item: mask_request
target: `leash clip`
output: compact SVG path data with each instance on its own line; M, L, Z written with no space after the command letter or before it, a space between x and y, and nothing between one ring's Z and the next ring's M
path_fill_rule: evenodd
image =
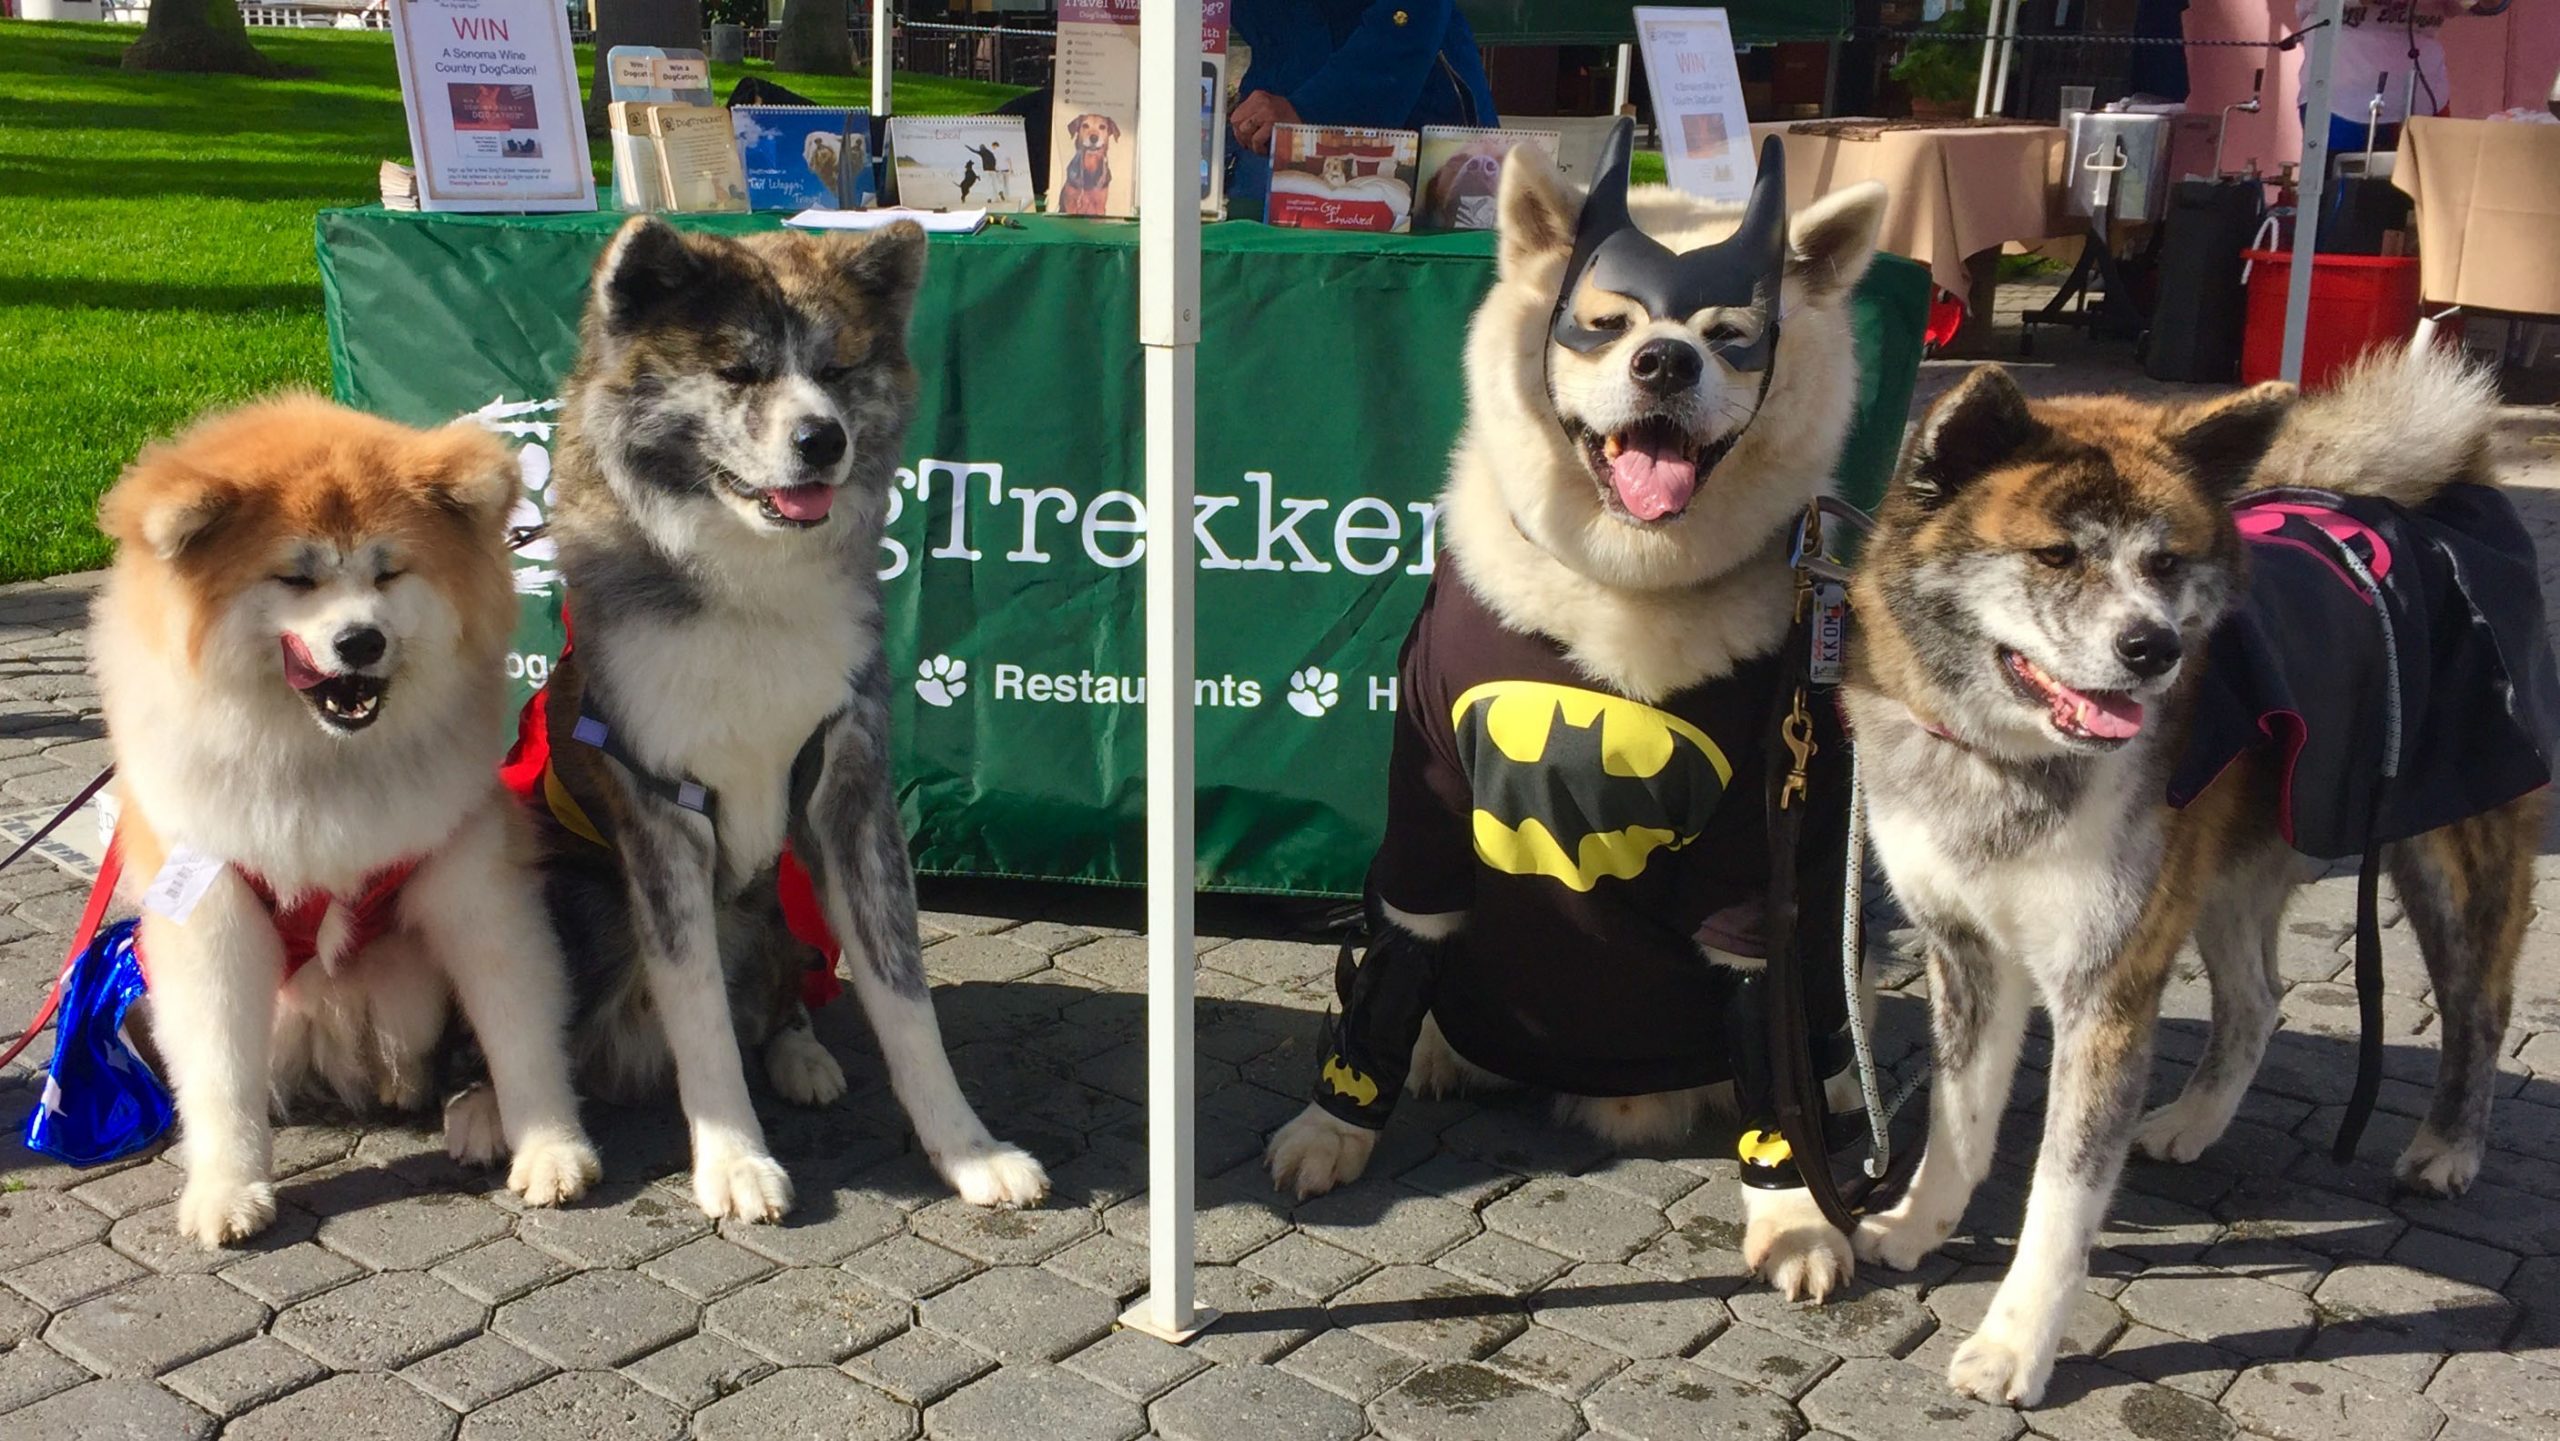
M1791 710L1781 727L1781 738L1792 756L1790 771L1781 786L1778 801L1779 809L1787 809L1807 794L1809 761L1818 748L1812 738L1812 719L1807 707L1804 689L1798 686L1793 697Z

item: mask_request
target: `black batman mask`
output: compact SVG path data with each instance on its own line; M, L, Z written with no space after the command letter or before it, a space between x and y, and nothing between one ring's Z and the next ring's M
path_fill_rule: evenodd
M1655 319L1681 320L1710 307L1747 308L1759 312L1760 323L1746 339L1707 340L1707 349L1737 371L1767 372L1777 343L1781 287L1787 254L1784 150L1774 136L1764 142L1753 189L1739 226L1726 240L1676 254L1635 226L1627 207L1633 121L1621 118L1606 141L1599 171L1579 215L1572 254L1563 279L1551 330L1554 343L1578 353L1593 353L1619 338L1623 332L1589 329L1575 321L1570 303L1587 278L1594 288L1635 300Z

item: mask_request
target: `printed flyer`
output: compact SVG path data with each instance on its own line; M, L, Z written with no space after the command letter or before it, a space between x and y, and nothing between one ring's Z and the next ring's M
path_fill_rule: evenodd
M551 0L393 0L392 29L418 185L419 208L428 211L583 211L597 208L581 98L564 8Z
M1705 199L1742 203L1748 200L1757 168L1727 13L1721 8L1636 7L1634 14L1657 127L1662 138L1668 181L1677 188Z

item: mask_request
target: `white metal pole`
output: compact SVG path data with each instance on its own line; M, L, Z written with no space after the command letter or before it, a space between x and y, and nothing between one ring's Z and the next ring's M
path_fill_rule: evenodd
M2280 374L2285 382L2300 385L2320 215L2329 158L2330 105L2333 87L2333 64L2345 0L2319 0L2304 65L2303 133L2293 247Z
M1977 80L1977 93L1974 114L1977 119L1988 114L1998 47L1996 38L1985 38ZM1983 27L1985 37L1995 37L1999 34L2005 7L2004 0L1990 0L1989 12Z
M1150 1291L1122 1320L1134 1329L1171 1341L1184 1341L1215 1319L1194 1296L1194 888L1196 877L1194 830L1194 362L1199 333L1200 233L1200 0L1151 0L1142 8L1137 193L1140 216L1139 321L1146 389L1145 485L1148 519L1146 562L1147 1078Z
M1614 115L1624 114L1631 98L1631 87L1634 58L1634 46L1630 43L1622 43L1617 46L1614 85L1614 96L1610 113Z
M2010 0L2005 26L2001 27L2001 38L1998 42L1999 58L1989 113L2005 113L2006 96L2015 53L2023 0Z
M891 115L892 91L891 83L892 61L891 35L892 17L892 0L872 0L871 71L871 115L876 120Z

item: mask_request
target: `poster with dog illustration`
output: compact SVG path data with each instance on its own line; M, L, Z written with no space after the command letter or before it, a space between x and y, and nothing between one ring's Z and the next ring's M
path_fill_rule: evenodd
M1139 109L1140 0L1059 0L1048 209L1054 215L1133 218L1136 213L1136 163ZM1202 0L1202 51L1222 68L1227 46L1229 0ZM1223 201L1223 150L1213 135L1204 147L1203 207L1212 214ZM1203 108L1223 107L1224 69L1213 75L1204 57Z
M1420 131L1420 201L1414 227L1431 230L1494 229L1501 169L1510 150L1524 143L1538 147L1553 161L1558 153L1562 136L1554 130L1521 130L1431 126Z
M896 116L889 121L889 145L898 205L929 210L984 209L995 213L1032 210L1035 197L1028 173L1024 122L1018 117L935 118Z
M1282 124L1274 128L1272 146L1273 173L1266 221L1275 226L1403 233L1411 229L1419 137L1413 131Z
M784 105L744 105L731 107L730 114L745 165L751 205L753 210L862 209L876 203L878 190L870 161L869 111L855 108Z

